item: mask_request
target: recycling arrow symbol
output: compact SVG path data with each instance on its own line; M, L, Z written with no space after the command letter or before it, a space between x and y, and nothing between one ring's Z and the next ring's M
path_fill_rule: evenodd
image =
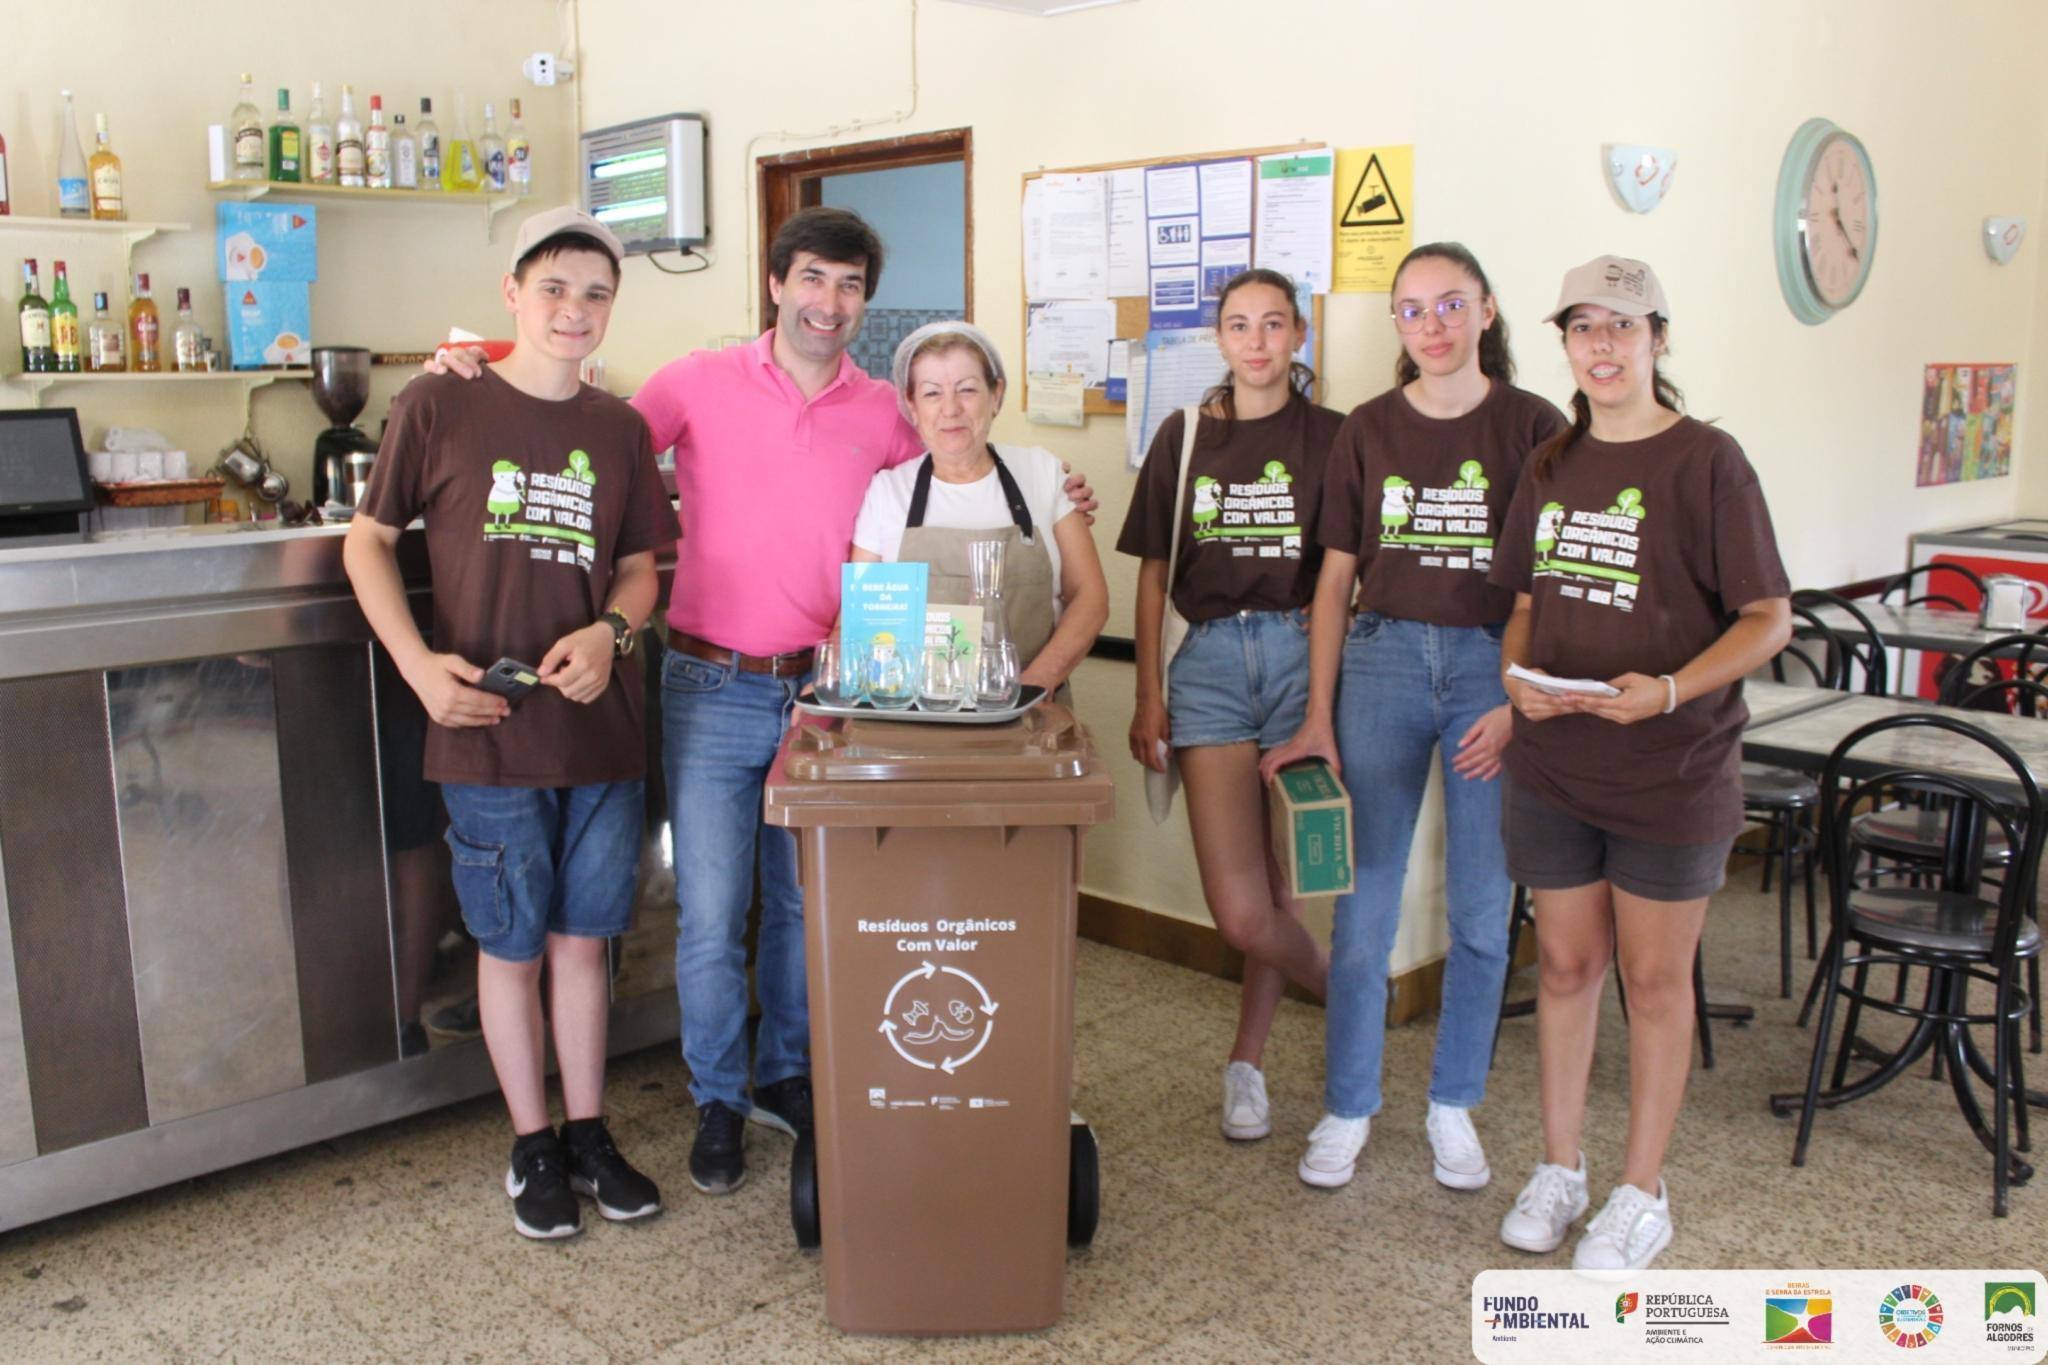
M979 979L954 966L939 967L927 960L895 982L884 1003L884 1017L878 1030L901 1058L923 1069L939 1069L951 1075L978 1055L989 1043L998 1006ZM946 1056L936 1063L915 1055L906 1046L896 1022L895 1007L900 995L915 983L934 984L941 972L957 978L972 990L980 1005L978 1034L971 1048L959 1056ZM949 1026L924 1037L911 1036L910 1043L923 1044L943 1039L948 1042L964 1041L970 1035L964 1028L957 1033ZM904 1016L913 1024L934 1018L930 1006L921 998L914 1000ZM957 998L947 1012L955 1022L966 1026L973 1016L973 1008Z

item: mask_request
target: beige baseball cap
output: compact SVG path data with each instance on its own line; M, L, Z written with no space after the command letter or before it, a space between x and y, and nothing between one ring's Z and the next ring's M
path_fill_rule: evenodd
M580 233L596 240L611 254L615 264L621 262L625 253L622 243L612 231L590 215L574 207L563 205L534 214L523 221L515 237L509 269L516 272L519 262L534 249L549 238L564 232Z
M1543 319L1547 322L1559 322L1574 305L1589 304L1601 306L1632 317L1656 314L1669 320L1670 310L1663 288L1650 266L1643 261L1612 255L1602 255L1569 271L1564 278L1556 308Z

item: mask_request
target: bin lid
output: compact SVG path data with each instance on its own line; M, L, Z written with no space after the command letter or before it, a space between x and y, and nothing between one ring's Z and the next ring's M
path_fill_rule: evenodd
M1031 709L1017 720L995 725L954 725L851 719L836 724L803 726L790 744L786 773L799 781L987 781L1008 783L1081 777L1092 751L1092 740L1068 708L1048 702Z

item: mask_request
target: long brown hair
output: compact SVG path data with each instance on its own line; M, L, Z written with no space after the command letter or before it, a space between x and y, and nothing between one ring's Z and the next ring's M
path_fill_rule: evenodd
M1232 292L1253 285L1267 285L1280 291L1286 299L1295 325L1306 328L1306 321L1301 312L1295 284L1287 275L1272 269L1255 267L1239 272L1226 282L1218 297L1218 315L1219 323ZM1221 442L1226 444L1230 440L1236 418L1234 396L1234 376L1227 368L1224 378L1202 396L1202 409L1220 409L1222 419ZM1316 380L1314 370L1297 360L1290 360L1288 404L1306 400Z
M1575 390L1571 400L1572 421L1569 427L1538 446L1531 455L1527 471L1537 478L1549 479L1563 452L1589 432L1591 423L1591 405L1583 390ZM1653 359L1653 394L1658 405L1674 412L1684 413L1682 390L1665 375L1659 355ZM1665 342L1669 324L1662 315L1651 313L1648 317L1653 343ZM1561 339L1572 315L1568 311L1558 322Z
M1423 259L1439 259L1449 262L1464 271L1479 285L1482 301L1494 297L1489 280L1475 255L1461 243L1444 241L1425 244L1414 248L1402 259L1393 279L1397 288L1400 276L1412 262ZM1512 384L1515 368L1509 347L1507 322L1496 306L1496 315L1492 324L1482 331L1478 344L1480 371L1489 378L1504 384ZM1419 367L1403 345L1395 360L1395 384L1401 387L1420 377Z

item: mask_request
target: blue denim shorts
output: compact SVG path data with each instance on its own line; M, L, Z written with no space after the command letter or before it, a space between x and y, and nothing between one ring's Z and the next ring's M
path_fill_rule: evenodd
M645 818L644 783L635 781L562 788L529 788L442 784L441 793L451 821L445 837L453 855L452 878L465 924L485 954L510 962L532 961L544 953L548 934L598 938L618 937L630 927Z
M1304 722L1308 695L1308 610L1243 612L1193 624L1173 660L1168 679L1168 712L1172 746L1179 748L1255 741L1260 749L1270 749L1292 738Z

